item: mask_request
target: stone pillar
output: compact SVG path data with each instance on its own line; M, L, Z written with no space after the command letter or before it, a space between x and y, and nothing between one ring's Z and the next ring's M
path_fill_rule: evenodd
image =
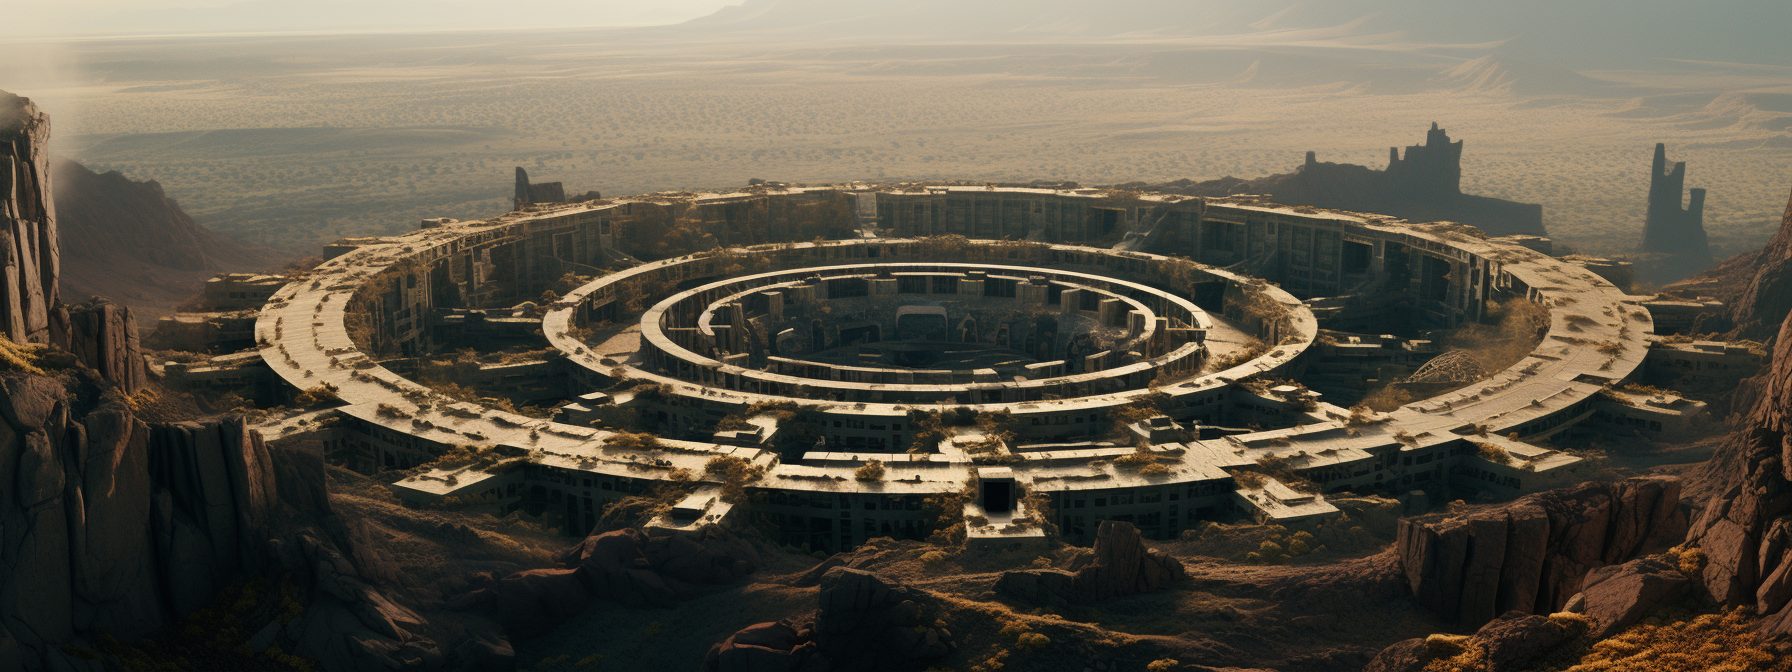
M1024 306L1037 307L1046 305L1049 297L1050 285L1043 276L1033 276L1028 282L1018 285L1016 298Z
M33 342L65 344L67 322L53 318L58 308L59 244L50 180L48 145L51 121L28 99L0 91L0 286L0 334L17 343Z
M1072 288L1064 290L1060 296L1060 313L1067 316L1076 314L1080 307L1081 303L1081 299L1085 290Z
M1123 326L1123 316L1128 309L1128 305L1122 300L1114 298L1100 300L1098 311L1098 320L1102 326L1111 327Z

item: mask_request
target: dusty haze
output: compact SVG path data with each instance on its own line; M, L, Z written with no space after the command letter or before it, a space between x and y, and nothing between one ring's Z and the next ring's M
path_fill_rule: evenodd
M263 31L376 31L407 23L420 30L529 25L536 30L179 37L14 41L0 48L0 87L34 97L57 117L60 152L93 168L157 181L200 222L245 242L304 252L333 237L403 231L424 216L476 217L504 210L511 166L523 165L539 178L611 194L738 185L752 177L810 183L871 179L1071 180L1091 184L1257 176L1294 169L1309 149L1325 160L1383 166L1388 146L1415 144L1434 120L1465 141L1464 191L1542 204L1551 235L1589 252L1630 252L1639 240L1650 153L1656 141L1689 165L1688 185L1711 189L1707 227L1720 257L1757 246L1770 235L1792 166L1792 55L1770 33L1792 22L1792 8L1781 2L1516 2L1484 7L1399 0L1324 3L1183 1L890 3L752 0L679 25L585 29L594 23L642 21L635 13L569 10L556 2L508 4L501 22L481 5L371 2L360 12L310 10L302 22L276 3L223 3L186 9L145 4L121 14L94 0L61 17L89 33ZM662 7L700 15L714 7L691 1Z

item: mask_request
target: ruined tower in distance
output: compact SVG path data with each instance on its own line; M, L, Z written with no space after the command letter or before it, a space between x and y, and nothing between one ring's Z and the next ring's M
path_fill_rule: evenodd
M1664 143L1655 146L1644 235L1637 266L1638 276L1646 281L1662 284L1678 280L1711 267L1713 263L1706 232L1703 227L1703 214L1706 189L1692 188L1687 206L1682 208L1682 195L1685 190L1685 162L1676 162L1668 170Z
M561 182L541 183L531 183L526 170L520 166L515 168L515 192L514 199L515 207L519 210L527 206L539 203L558 203L567 202Z
M1408 146L1403 160L1398 149L1391 146L1389 164L1384 173L1397 190L1416 196L1444 197L1461 193L1461 161L1464 142L1451 140L1444 129L1434 122L1428 132L1425 144Z

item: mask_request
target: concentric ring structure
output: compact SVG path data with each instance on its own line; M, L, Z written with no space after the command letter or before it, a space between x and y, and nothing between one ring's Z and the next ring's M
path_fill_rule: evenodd
M706 482L676 507L675 526L749 517L790 543L841 550L878 536L923 538L943 525L935 503L980 478L1010 479L1068 541L1086 541L1100 519L1129 520L1157 539L1236 511L1291 520L1329 507L1320 497L1233 476L1237 469L1279 464L1331 492L1401 493L1446 481L1512 495L1573 480L1581 460L1531 443L1590 417L1600 392L1628 378L1643 363L1652 318L1635 300L1585 268L1462 227L1259 203L1080 190L857 187L632 198L513 213L487 221L432 223L407 235L344 244L308 277L286 285L264 309L255 328L267 364L297 391L331 385L344 403L324 437L332 457L363 471L425 464L452 446L497 447L532 456L521 469L424 471L391 486L406 499L481 498L546 512L574 535L590 528L606 504L685 478ZM727 223L750 211L772 220L807 203L874 198L880 237L738 247L642 264L603 275L547 306L539 324L569 397L583 397L551 421L450 399L390 369L429 349L443 309L509 306L535 297L550 281L603 264L627 227L679 218ZM1530 355L1478 382L1370 418L1309 397L1295 386L1324 321L1342 324L1377 307L1376 295L1395 295L1428 328L1447 328L1477 320L1501 300L1524 299L1548 310L1548 327ZM707 466L716 457L738 457L765 470L738 501L724 501ZM652 418L660 428L658 446L588 424L609 407ZM990 451L990 426L948 427L938 446L916 440L953 418L999 418L1014 435ZM1111 440L1115 418L1142 408L1168 417L1126 426L1145 448ZM1037 533L978 519L969 524L973 539ZM962 350L903 346L898 333L917 343L970 343ZM803 418L805 443L791 444L791 412ZM375 361L350 334L394 355ZM350 315L350 302L372 307L367 319ZM755 432L716 433L725 420ZM874 459L883 472L868 479L860 469ZM957 358L939 367L902 359Z

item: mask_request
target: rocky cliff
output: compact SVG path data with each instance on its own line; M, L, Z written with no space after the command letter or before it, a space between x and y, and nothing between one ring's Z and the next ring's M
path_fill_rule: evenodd
M320 456L302 451L270 449L240 418L170 424L148 423L136 418L128 404L90 371L76 368L53 376L11 374L0 378L0 447L0 563L0 670L83 669L144 653L131 644L140 637L181 640L183 628L208 627L203 644L179 649L189 665L200 655L209 665L266 666L265 651L286 651L320 662L327 669L435 667L458 659L439 650L431 624L376 586L390 574L372 547L331 510ZM257 581L268 586L286 576L282 593L251 592Z
M1559 610L1579 591L1588 571L1623 562L1640 553L1668 548L1681 540L1688 521L1680 503L1680 481L1667 477L1647 477L1618 482L1596 482L1535 494L1505 505L1461 514L1436 514L1400 520L1397 547L1400 563L1416 600L1430 611L1461 626L1475 627L1509 611L1548 614Z
M58 231L54 204L51 198L51 179L48 151L50 119L29 100L0 90L0 335L19 343L51 341L52 315L58 300Z
M1780 330L1780 321L1792 311L1792 197L1788 203L1778 234L1761 251L1737 257L1717 270L1731 279L1729 286L1736 288L1734 294L1721 296L1729 305L1729 316L1741 337L1764 341L1774 337Z
M240 245L194 222L154 181L137 182L115 172L97 174L75 162L57 158L51 162L56 186L53 199L61 236L61 292L75 299L103 295L152 320L171 311L182 301L196 293L205 279L218 272L264 271L278 265L285 257L279 252Z
M1706 490L1715 494L1693 524L1687 542L1698 546L1709 559L1702 575L1706 587L1716 599L1729 606L1752 605L1764 619L1762 630L1780 636L1792 636L1792 521L1792 444L1787 435L1792 428L1792 318L1782 322L1770 368L1738 394L1739 399L1752 399L1734 436L1717 451L1704 474ZM1763 268L1763 285L1792 272L1783 261Z

